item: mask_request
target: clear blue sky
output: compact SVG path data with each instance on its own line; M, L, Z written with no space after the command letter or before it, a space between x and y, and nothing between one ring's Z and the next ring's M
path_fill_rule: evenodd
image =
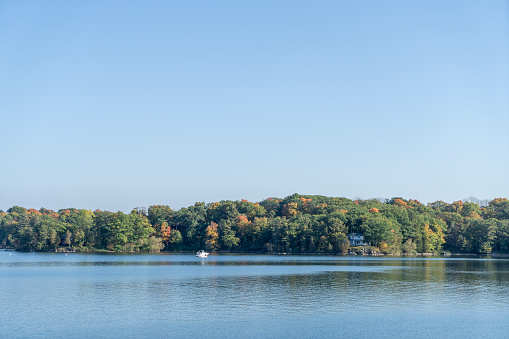
M0 210L16 205L31 208L77 208L130 211L133 207L166 204L177 210L198 201L241 200L259 201L268 197L284 197L293 193L364 198L401 196L427 202L442 200L449 202L472 196L482 199L509 197L509 1L220 1L47 1L0 0Z

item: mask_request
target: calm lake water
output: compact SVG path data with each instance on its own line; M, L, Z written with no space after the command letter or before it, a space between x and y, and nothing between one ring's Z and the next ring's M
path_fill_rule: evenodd
M0 338L7 338L222 338L498 338L509 338L509 259L399 258L321 256L214 255L201 259L193 255L157 254L90 254L24 253L0 251Z

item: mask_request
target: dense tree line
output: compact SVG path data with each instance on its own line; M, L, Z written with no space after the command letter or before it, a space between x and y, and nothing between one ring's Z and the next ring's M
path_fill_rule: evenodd
M451 204L439 201L425 205L415 200L399 198L360 200L294 194L283 199L269 198L257 203L246 201L222 201L208 204L202 203L175 211L168 206L156 205L146 208L136 208L130 213L85 210L71 208L54 211L43 208L36 210L15 206L0 212L0 246L25 251L43 251L64 250L91 251L103 250L118 251L194 251L198 250L303 253L346 253L349 249L347 233L361 233L372 246L385 253L438 253L443 251L480 253L509 252L509 200L501 198L483 202L472 199L464 202L458 201Z

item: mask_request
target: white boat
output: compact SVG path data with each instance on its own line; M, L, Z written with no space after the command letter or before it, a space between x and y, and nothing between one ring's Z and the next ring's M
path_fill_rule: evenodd
M202 251L198 251L196 254L197 257L203 258L208 257L209 253L204 251L205 250L200 250Z

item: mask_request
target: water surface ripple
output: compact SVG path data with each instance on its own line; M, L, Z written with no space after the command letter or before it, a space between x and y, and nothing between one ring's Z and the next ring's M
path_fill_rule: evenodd
M120 337L125 338L156 337L179 338L262 338L475 338L482 337L505 338L509 331L509 261L500 259L404 258L317 256L214 255L202 260L192 255L158 254L88 254L24 253L0 251L0 291L1 309L0 338L65 337L94 338Z

